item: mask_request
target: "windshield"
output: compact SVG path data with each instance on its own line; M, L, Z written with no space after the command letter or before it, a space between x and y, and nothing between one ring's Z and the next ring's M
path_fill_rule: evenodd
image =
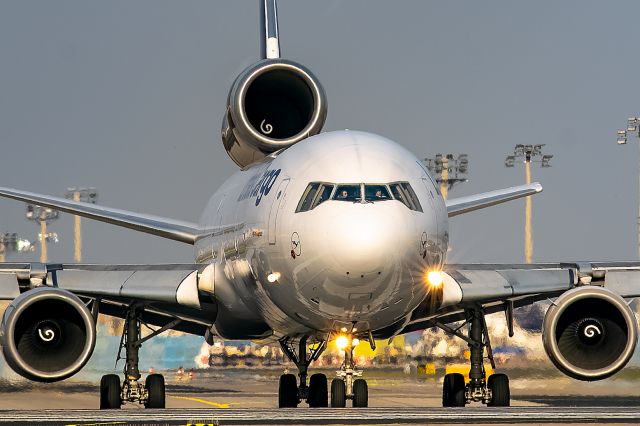
M345 201L357 202L361 201L361 185L357 184L358 185L340 185L338 186L333 198L334 200Z
M296 208L296 212L305 212L313 209L323 203L329 200L344 201L355 203L372 203L390 200L397 200L411 210L422 212L422 208L418 198L411 185L407 182L395 182L387 184L368 184L364 183L352 184L339 184L323 182L310 182L305 190Z
M365 185L365 201L371 202L387 200L390 200L391 198L389 191L385 185Z

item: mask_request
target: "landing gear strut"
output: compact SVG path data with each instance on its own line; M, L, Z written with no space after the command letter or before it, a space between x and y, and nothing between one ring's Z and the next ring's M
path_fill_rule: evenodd
M141 334L141 318L144 308L133 303L127 311L123 333L120 343L120 347L116 363L122 358L122 350L125 349L125 357L124 380L121 384L118 375L112 374L106 375L102 377L100 389L100 409L119 409L124 402L136 402L143 405L147 408L165 408L165 386L164 377L160 374L149 374L144 383L139 382L141 375L139 369L139 350L144 342L157 335L177 325L181 320L177 319L156 330L150 328L153 332L142 339Z
M346 406L346 400L351 399L353 408L360 408L368 406L368 388L367 381L358 377L362 376L362 371L357 369L353 356L353 348L352 339L349 337L347 345L344 349L345 355L341 368L337 373L337 377L332 380L331 387L331 407L338 407L342 408Z
M510 406L510 399L509 380L506 374L493 374L486 381L486 374L484 366L484 351L486 350L488 359L495 370L495 365L483 310L479 306L465 310L466 322L456 330L444 324L438 323L438 327L465 340L469 344L470 354L470 361L469 382L465 385L464 376L459 373L451 373L445 375L443 386L443 407L460 407L472 402L481 402L489 406ZM468 325L468 335L461 334L460 330L464 325Z
M279 407L283 408L287 407L291 408L295 407L305 399L310 407L328 407L327 377L323 374L313 374L309 381L309 386L307 382L308 368L311 363L319 358L326 348L326 341L322 341L310 348L307 354L307 346L308 336L303 336L298 343L298 350L296 351L290 339L284 339L280 340L281 347L286 356L295 364L299 372L299 387L294 374L284 374L280 377L279 392Z

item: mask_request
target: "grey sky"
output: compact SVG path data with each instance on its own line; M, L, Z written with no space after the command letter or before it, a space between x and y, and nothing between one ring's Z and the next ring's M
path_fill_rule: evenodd
M638 2L553 1L537 2L316 1L280 0L279 7L282 53L312 69L324 85L330 103L326 131L345 128L374 131L397 141L421 157L439 152L467 152L471 159L471 181L450 192L452 197L519 184L524 180L523 168L504 169L504 157L516 143L545 143L554 156L552 169L533 169L546 191L534 199L534 260L631 259L636 257L637 145L615 146L615 134L629 115L640 114L637 79L640 59L636 56ZM258 1L5 1L0 2L0 143L2 158L0 185L49 194L62 194L67 186L92 185L99 189L101 205L196 221L210 194L236 169L220 144L219 131L229 86L238 72L258 58ZM453 251L450 261L522 261L523 201L455 218L451 222ZM192 260L192 247L83 219L86 262L164 262ZM0 200L0 230L35 236L37 226L24 220L24 204ZM66 215L50 228L61 234L61 244L49 250L51 260L72 261L72 220ZM12 256L12 260L36 260L38 255Z

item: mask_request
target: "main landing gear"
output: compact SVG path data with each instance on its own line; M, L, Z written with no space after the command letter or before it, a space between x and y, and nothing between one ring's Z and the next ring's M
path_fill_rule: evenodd
M495 368L490 342L483 311L479 308L465 310L466 322L457 329L453 329L443 324L437 324L440 328L468 342L470 350L470 361L469 382L465 384L464 376L459 373L451 373L445 375L443 386L443 407L463 407L470 402L481 402L489 406L503 407L510 405L510 393L508 376L504 374L492 374L486 381L486 373L484 367L484 352L486 348L488 358L493 368ZM468 335L461 334L460 330L464 325L468 325Z
M100 388L100 409L119 409L126 402L136 402L143 405L147 408L165 408L165 384L164 377L160 374L149 374L144 383L139 382L141 375L139 369L139 350L143 342L175 326L181 320L177 319L156 330L152 329L152 333L142 338L141 333L141 316L144 308L135 304L130 306L127 312L123 334L121 339L118 360L122 359L121 354L124 348L125 356L124 380L121 384L118 375L110 374L102 377Z
M283 374L280 378L278 397L280 408L297 407L300 402L306 401L310 407L329 407L329 394L326 375L320 373L312 374L307 387L308 368L311 362L316 361L326 348L327 342L323 341L311 346L307 353L307 337L300 338L297 353L290 339L280 339L281 347L286 356L298 367L299 385L294 374ZM331 381L330 397L331 407L345 407L347 399L352 399L354 407L368 407L368 387L366 381L360 378L353 379L362 375L362 371L357 370L353 358L352 338L344 336L348 340L348 344L345 348L345 358L341 368L337 373L337 377Z

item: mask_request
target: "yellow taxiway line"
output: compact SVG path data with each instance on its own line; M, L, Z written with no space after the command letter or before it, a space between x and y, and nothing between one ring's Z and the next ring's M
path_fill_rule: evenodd
M208 405L214 406L218 408L230 408L231 404L236 404L234 403L218 403L199 398L186 397L169 395L173 398L179 399L196 402L202 403Z

